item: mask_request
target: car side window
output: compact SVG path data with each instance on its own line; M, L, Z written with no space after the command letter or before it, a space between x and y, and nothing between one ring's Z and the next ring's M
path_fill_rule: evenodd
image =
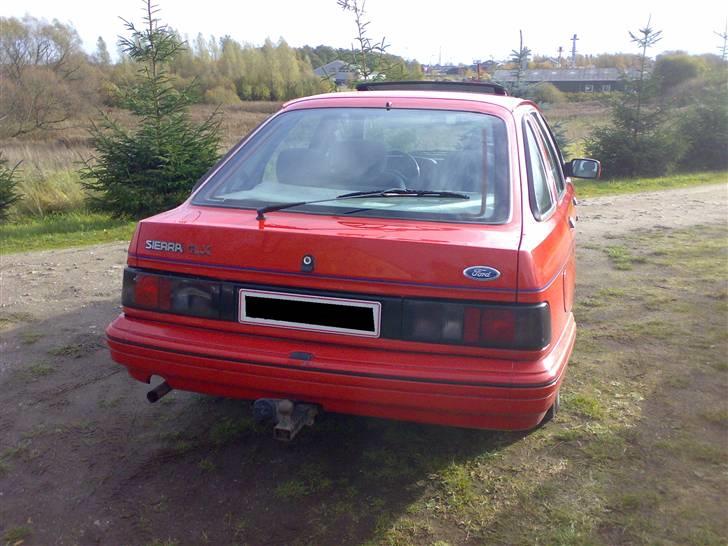
M524 125L525 132L526 152L528 168L530 188L530 195L531 207L535 217L539 220L543 218L553 207L554 203L548 181L548 177L537 137L531 124L526 122Z
M551 138L551 132L545 127L545 121L539 116L532 114L534 128L537 133L546 166L552 177L556 190L557 195L561 196L565 188L565 182L561 165L562 161Z

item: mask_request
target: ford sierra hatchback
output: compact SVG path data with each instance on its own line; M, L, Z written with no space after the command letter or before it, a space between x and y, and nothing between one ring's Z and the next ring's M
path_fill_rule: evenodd
M313 96L291 101L233 149L199 183L187 201L175 209L140 221L130 245L123 281L123 313L106 329L112 357L138 381L164 380L148 397L152 402L173 388L254 401L257 418L271 418L289 438L319 410L471 428L522 430L534 427L556 411L560 389L574 344L576 327L572 311L575 276L575 197L570 177L596 178L599 162L582 159L565 163L550 129L535 103L508 96L498 85L433 82L360 85L360 91Z

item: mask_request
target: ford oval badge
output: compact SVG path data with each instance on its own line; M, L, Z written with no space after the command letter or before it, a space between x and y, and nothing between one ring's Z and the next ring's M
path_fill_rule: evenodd
M485 281L491 281L499 278L501 273L497 269L487 266L472 266L463 270L464 276L472 280Z

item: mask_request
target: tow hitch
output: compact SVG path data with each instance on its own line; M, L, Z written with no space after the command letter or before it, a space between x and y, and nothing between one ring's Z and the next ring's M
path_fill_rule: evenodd
M274 438L283 441L291 441L304 426L312 426L319 411L318 406L312 404L298 403L285 399L257 399L253 405L253 413L255 421L260 424L269 423L274 423Z

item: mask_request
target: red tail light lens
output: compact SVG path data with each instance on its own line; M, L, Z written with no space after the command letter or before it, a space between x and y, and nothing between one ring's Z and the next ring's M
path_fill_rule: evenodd
M518 328L517 317L517 310L505 308L494 308L492 309L484 309L483 316L481 319L481 327L479 344L489 346L512 346L515 342Z
M134 284L133 291L133 301L136 306L153 309L158 307L159 297L159 277L148 275L140 275Z
M182 277L171 277L126 269L124 276L124 284L122 292L122 302L124 306L177 314L216 319L221 318L221 283L202 279L190 279Z
M534 305L466 304L446 302L403 300L403 325L402 338L406 340L433 343L457 344L517 350L540 350L548 345L551 337L549 308L546 303Z

